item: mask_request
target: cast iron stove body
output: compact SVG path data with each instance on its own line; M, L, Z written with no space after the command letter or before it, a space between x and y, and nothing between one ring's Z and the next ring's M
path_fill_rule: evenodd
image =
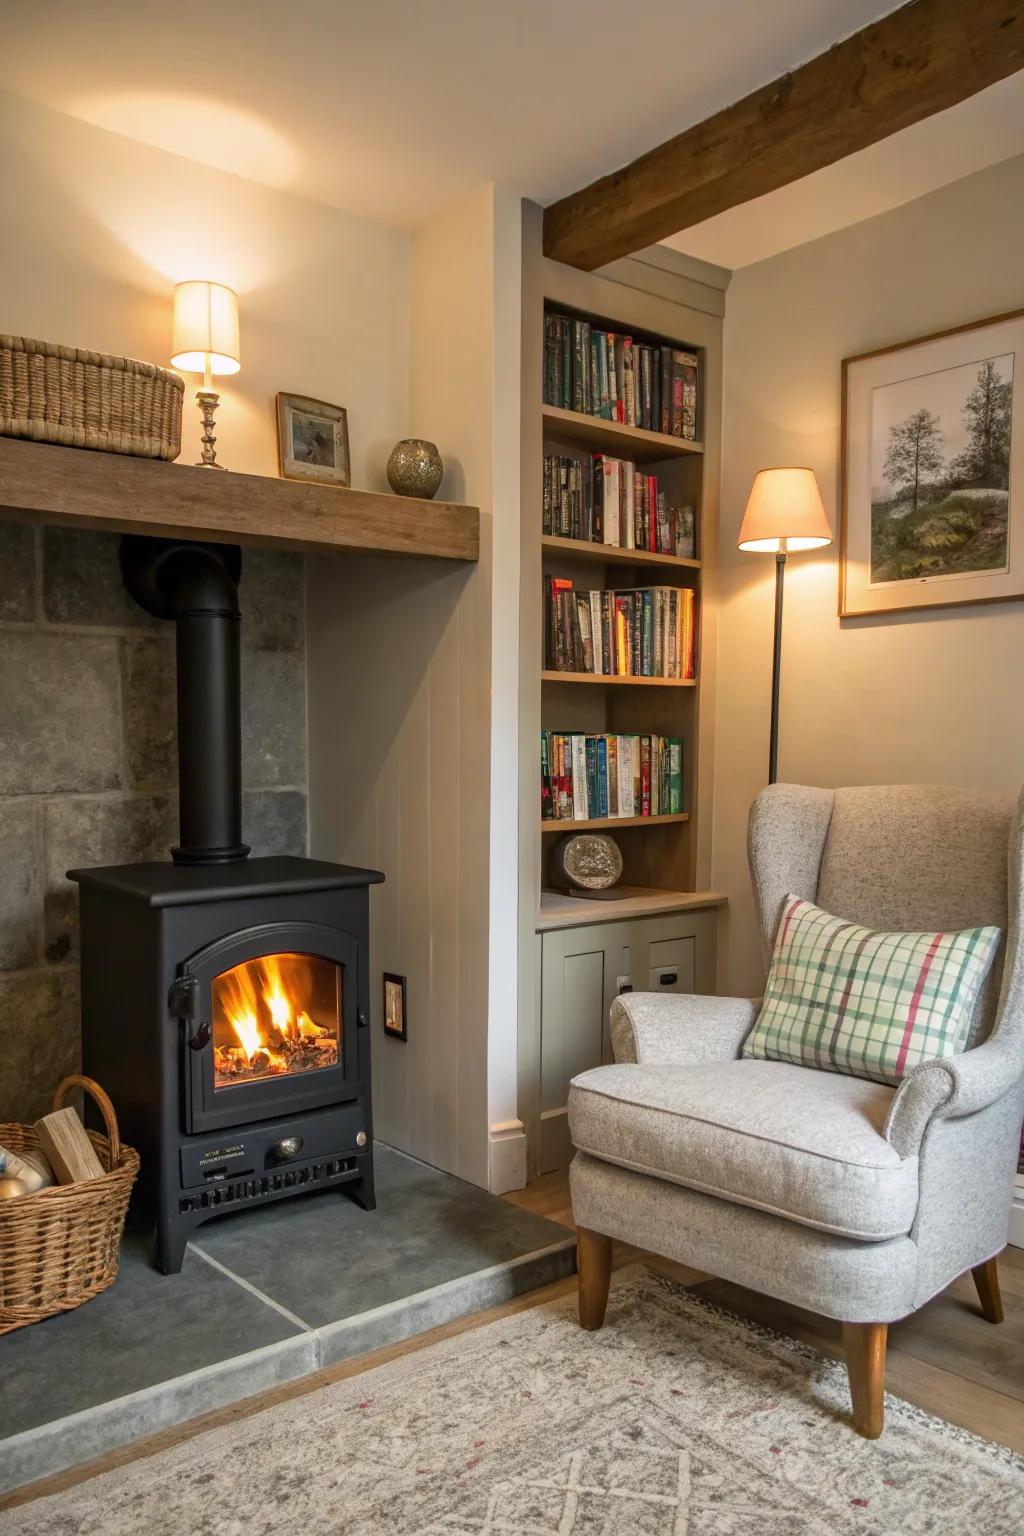
M384 878L376 871L293 857L251 859L241 840L238 551L228 547L131 538L124 541L122 560L127 586L146 608L177 623L180 842L170 861L70 871L80 885L83 1069L105 1087L115 1104L124 1138L139 1150L142 1164L135 1210L156 1225L158 1268L179 1272L190 1231L215 1214L338 1184L366 1208L374 1207L370 1073L368 950L370 885Z

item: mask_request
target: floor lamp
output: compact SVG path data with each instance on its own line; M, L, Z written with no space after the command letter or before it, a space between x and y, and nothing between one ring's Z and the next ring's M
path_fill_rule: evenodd
M778 730L784 577L788 553L821 548L831 543L832 538L814 474L810 468L782 467L761 470L756 476L748 500L738 540L740 551L775 553L775 577L774 637L769 760L769 784L777 780Z

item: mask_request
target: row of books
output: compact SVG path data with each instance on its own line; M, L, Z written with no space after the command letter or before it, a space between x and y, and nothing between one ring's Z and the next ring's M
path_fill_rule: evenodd
M543 533L552 535L691 559L695 558L695 508L669 506L666 493L659 488L656 476L640 471L634 462L599 454L581 457L544 456L543 507Z
M541 813L544 820L585 820L657 816L682 813L682 739L651 734L589 734L541 731Z
M698 381L698 354L666 344L656 345L635 341L632 337L565 314L546 313L545 322L544 403L693 441L697 435Z
M696 655L694 592L688 588L662 587L576 591L571 580L551 576L547 581L546 666L550 670L601 675L694 679Z

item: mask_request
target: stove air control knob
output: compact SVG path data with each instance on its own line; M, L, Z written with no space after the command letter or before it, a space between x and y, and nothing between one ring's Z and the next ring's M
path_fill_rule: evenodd
M278 1161L289 1161L298 1154L303 1144L303 1138L299 1136L292 1136L281 1139L274 1145L273 1152Z
M361 1148L366 1146L367 1138L365 1131L359 1131L356 1136L356 1145Z

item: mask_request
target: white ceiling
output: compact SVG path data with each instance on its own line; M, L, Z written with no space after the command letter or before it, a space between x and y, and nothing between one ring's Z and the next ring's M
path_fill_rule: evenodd
M815 54L894 6L894 0L513 0L180 0L171 6L121 0L38 0L4 6L0 87L120 133L387 223L411 228L482 180L496 181L545 204L585 184Z
M669 238L665 243L694 256L735 270L908 202L935 189L999 161L1024 153L1024 73L1019 73L956 106L779 190L737 207Z
M894 8L894 0L550 0L182 0L170 7L120 0L39 0L5 7L0 87L135 139L383 222L410 228L485 179L546 204L615 168ZM739 266L877 212L1024 149L1024 96L1018 78L835 167L674 237L669 243L727 267Z

